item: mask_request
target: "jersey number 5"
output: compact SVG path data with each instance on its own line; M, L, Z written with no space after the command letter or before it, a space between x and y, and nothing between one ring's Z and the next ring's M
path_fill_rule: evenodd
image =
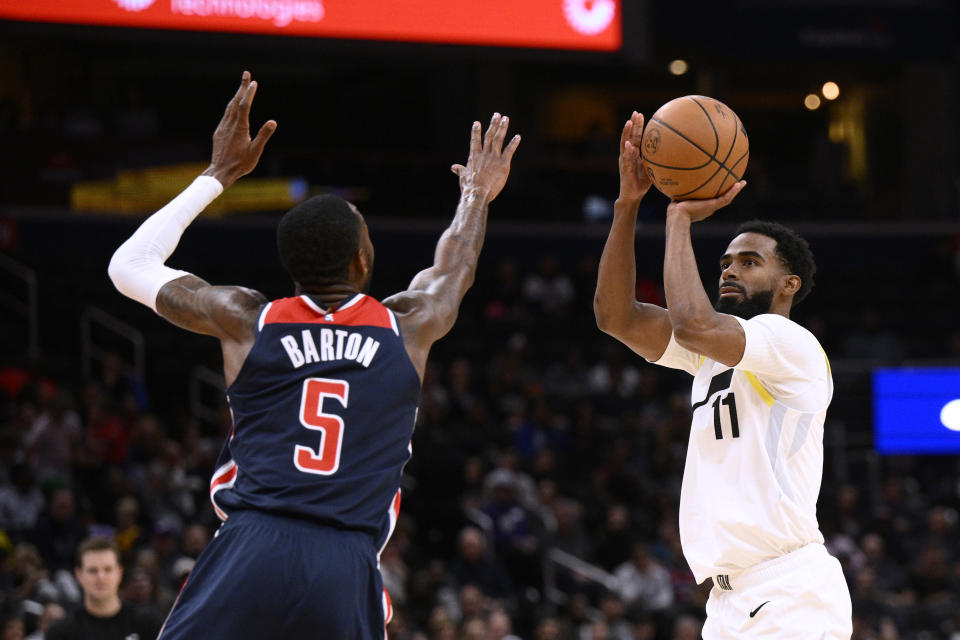
M295 445L294 464L300 471L321 475L330 475L336 472L339 467L344 425L342 418L336 415L323 412L324 399L335 399L346 409L348 401L349 383L342 380L319 378L311 378L304 380L300 413L300 422L305 428L321 432L319 451L307 446Z

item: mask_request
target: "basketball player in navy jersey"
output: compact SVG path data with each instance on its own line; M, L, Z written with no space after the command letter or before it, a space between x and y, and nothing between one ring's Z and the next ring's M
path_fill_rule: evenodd
M211 501L224 524L200 557L160 634L161 639L326 638L342 640L383 638L392 610L378 570L379 556L397 522L402 468L409 458L419 393L430 346L452 328L463 296L473 282L486 227L488 205L503 189L520 136L503 146L509 118L495 113L483 138L479 121L472 125L468 163L451 167L459 178L461 196L453 221L438 242L432 266L416 275L406 290L380 302L367 296L375 255L365 222L356 207L335 196L314 197L292 208L280 221L277 236L281 260L295 282L296 296L272 301L245 287L211 285L197 276L163 266L191 221L224 189L254 168L277 123L270 120L250 139L249 114L257 86L247 71L215 132L211 165L190 187L146 221L113 255L108 274L121 293L150 307L174 325L220 339L233 426L211 483Z
M693 376L691 399L692 420L681 491L679 522L683 553L698 583L713 579L702 636L706 640L783 639L812 640L849 640L852 632L851 598L838 560L827 553L815 514L822 476L824 420L834 390L828 359L814 335L789 318L790 310L812 290L815 265L808 243L791 230L774 222L752 221L742 225L720 259L718 297L713 306L702 284L691 241L691 226L729 204L747 183L739 181L717 199L671 202L666 213L664 276L667 309L635 300L635 230L639 204L651 185L640 158L643 117L635 111L625 124L620 141L620 191L609 236L600 261L595 306L598 327L652 363L685 371Z

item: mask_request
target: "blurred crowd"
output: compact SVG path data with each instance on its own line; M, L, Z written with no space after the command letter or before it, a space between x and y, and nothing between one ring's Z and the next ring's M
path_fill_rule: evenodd
M395 611L389 630L392 640L693 640L699 637L710 584L696 585L683 557L678 534L678 503L690 418L687 376L652 366L596 331L591 314L596 262L569 265L547 256L528 270L507 259L480 277L454 334L437 345L425 378L412 458L405 471L403 511L380 565ZM82 596L73 577L76 545L88 535L105 535L117 541L126 567L121 595L128 602L164 615L217 525L207 489L215 458L230 424L226 409L216 424L178 418L151 403L151 391L116 357L110 356L85 380L51 377L38 368L7 366L0 374L0 640L35 639ZM960 636L960 469L955 459L898 457L875 460L876 475L831 467L825 475L818 514L829 550L841 560L854 598L854 640L957 640ZM877 317L864 317L858 330L834 335L826 345L833 358L855 357L861 341L882 330ZM639 279L638 297L662 304L662 292L653 280ZM903 358L910 350L889 332L888 358ZM867 410L836 398L837 413ZM836 452L827 442L828 465Z

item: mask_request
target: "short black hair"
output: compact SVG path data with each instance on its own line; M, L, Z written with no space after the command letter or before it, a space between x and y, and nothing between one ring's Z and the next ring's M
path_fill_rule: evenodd
M281 262L293 280L304 290L343 281L348 277L350 261L360 247L361 233L361 221L348 202L336 195L326 194L310 198L292 208L280 220L277 231L277 244Z
M107 537L94 536L84 540L78 545L76 553L76 568L83 568L83 557L87 552L108 551L112 551L116 557L117 563L122 565L122 561L120 549L115 541Z
M779 223L759 220L751 220L740 225L736 231L736 236L745 233L756 233L770 237L776 241L776 252L781 262L789 273L798 276L801 280L801 287L793 297L792 306L796 305L808 296L814 285L814 275L817 268L808 241L791 229Z

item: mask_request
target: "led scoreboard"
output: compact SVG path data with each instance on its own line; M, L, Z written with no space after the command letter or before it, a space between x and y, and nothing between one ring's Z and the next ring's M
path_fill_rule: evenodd
M175 30L232 32L313 37L580 50L615 51L621 47L621 0L0 0L0 18L27 21Z

